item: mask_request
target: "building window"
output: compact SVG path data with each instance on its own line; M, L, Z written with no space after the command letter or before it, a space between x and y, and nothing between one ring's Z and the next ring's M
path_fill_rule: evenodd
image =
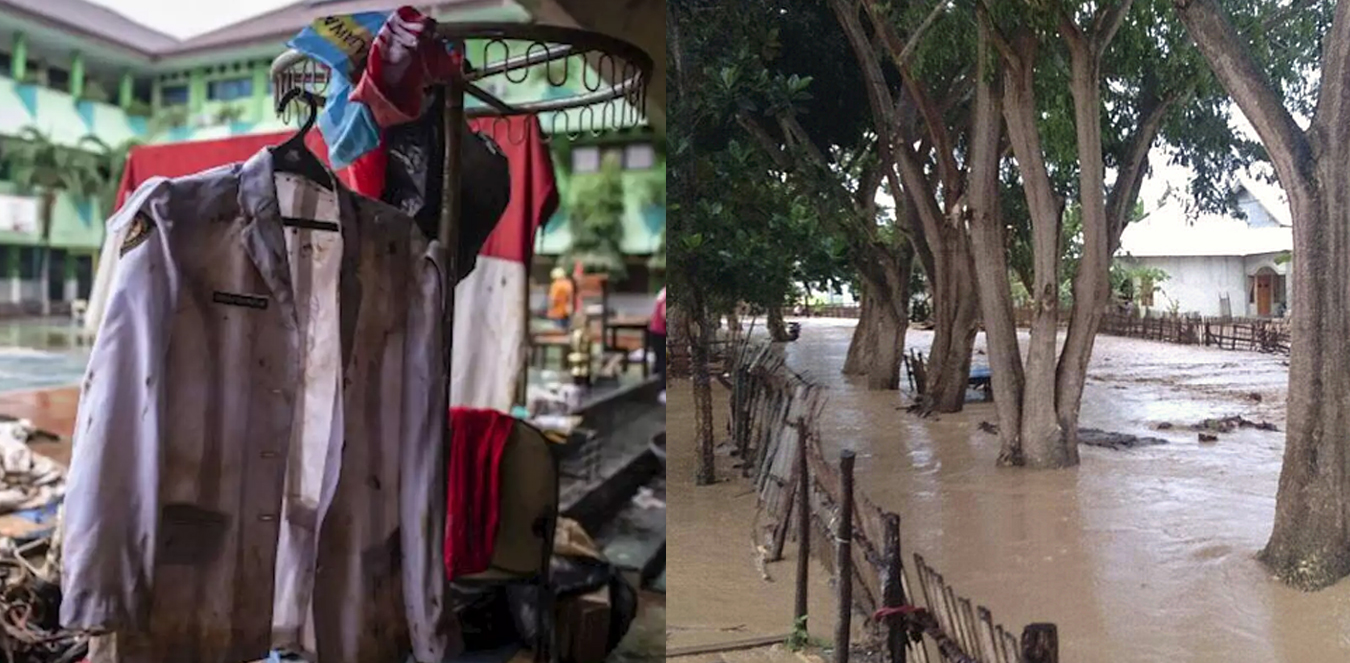
M252 97L252 79L247 77L215 80L208 83L207 98L213 101L230 101Z
M576 173L590 173L599 171L601 161L600 148L593 146L581 146L573 149L572 154L572 170Z
M48 69L48 79L47 84L51 89L70 92L71 77L68 71L50 66Z
M653 168L655 164L655 153L654 148L651 144L643 143L636 143L625 146L624 155L624 168L628 170L645 170Z
M189 98L188 89L187 85L174 85L170 86L164 86L161 91L161 101L162 105L166 106L187 105Z

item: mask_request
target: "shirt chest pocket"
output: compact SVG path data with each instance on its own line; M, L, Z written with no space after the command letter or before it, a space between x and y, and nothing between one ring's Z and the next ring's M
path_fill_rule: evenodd
M167 565L203 565L214 561L222 551L230 519L227 514L186 503L169 503L162 508L160 517L158 562Z

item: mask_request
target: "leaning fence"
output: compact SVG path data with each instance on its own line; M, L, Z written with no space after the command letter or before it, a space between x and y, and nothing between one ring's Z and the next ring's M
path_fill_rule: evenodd
M1191 345L1201 345L1230 350L1243 350L1273 353L1289 353L1290 335L1288 321L1283 319L1186 316L1141 317L1126 313L1112 312L1104 316L1100 329L1101 333L1113 335Z
M822 388L790 370L779 352L768 346L748 345L734 352L729 427L735 454L745 475L753 481L759 494L759 510L754 527L754 536L762 561L780 561L789 539L798 544L794 625L799 630L809 629L806 612L810 557L819 561L832 576L837 593L838 621L832 644L835 663L848 662L853 611L867 615L867 626L891 663L942 661L960 663L1058 663L1057 631L1054 624L1032 624L1023 629L1020 639L995 621L989 610L960 595L918 554L912 555L918 586L914 587L900 551L900 515L884 511L853 485L853 452L842 452L836 465L823 445L818 422L825 405Z

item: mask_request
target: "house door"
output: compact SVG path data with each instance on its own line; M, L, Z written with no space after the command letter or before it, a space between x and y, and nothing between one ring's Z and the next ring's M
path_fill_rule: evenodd
M1270 274L1258 274L1256 277L1256 299L1257 315L1261 317L1267 317L1271 315L1272 292L1272 286L1273 276Z

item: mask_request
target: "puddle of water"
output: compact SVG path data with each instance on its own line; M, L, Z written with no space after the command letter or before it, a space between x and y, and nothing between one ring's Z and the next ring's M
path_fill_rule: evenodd
M924 555L961 593L990 608L996 619L1013 628L1035 621L1057 622L1064 661L1187 661L1198 662L1339 660L1350 657L1350 580L1315 594L1299 593L1274 581L1254 557L1269 536L1285 434L1245 429L1221 435L1218 443L1201 445L1187 426L1203 419L1236 414L1283 427L1287 374L1281 357L1102 336L1097 340L1082 412L1082 426L1166 438L1170 444L1121 452L1084 446L1080 468L1043 472L996 468L997 439L978 430L979 422L996 420L992 403L973 403L962 413L921 420L902 411L909 394L874 392L840 374L854 320L804 319L800 341L787 345L788 364L829 387L821 434L831 449L856 448L859 485L878 505L901 514L903 546ZM671 399L668 419L693 419L688 399ZM931 343L931 332L910 331L906 345L923 349ZM1162 421L1176 423L1178 430L1153 430Z

